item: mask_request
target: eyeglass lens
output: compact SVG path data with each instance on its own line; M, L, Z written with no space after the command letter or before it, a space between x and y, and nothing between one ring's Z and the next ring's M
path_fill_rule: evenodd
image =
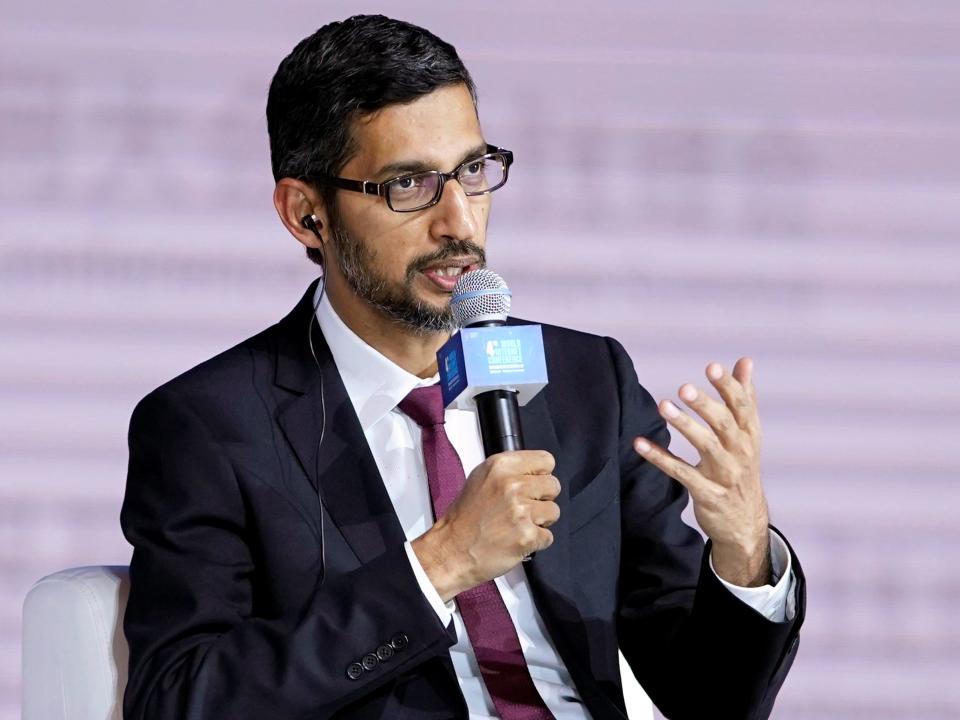
M387 198L390 205L395 211L407 211L429 206L437 199L440 189L440 175L435 172L426 172L400 178L387 184ZM460 167L456 176L467 195L480 195L493 191L502 185L505 179L506 169L502 156L496 155L477 159Z

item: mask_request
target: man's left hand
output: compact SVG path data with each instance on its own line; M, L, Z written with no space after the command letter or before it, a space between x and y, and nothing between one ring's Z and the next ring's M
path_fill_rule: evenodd
M769 550L768 512L760 477L760 427L752 378L753 362L748 356L738 360L731 375L716 361L707 366L706 375L724 401L719 402L691 384L679 387L679 397L708 424L701 424L667 400L660 402L659 409L666 421L686 437L700 455L700 461L695 467L646 438L635 438L634 447L640 455L686 487L692 498L697 522L713 543L712 559L714 569L719 576L732 584L746 587L763 585L771 581Z

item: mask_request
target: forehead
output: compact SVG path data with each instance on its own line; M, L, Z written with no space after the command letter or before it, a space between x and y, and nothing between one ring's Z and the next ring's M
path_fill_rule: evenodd
M483 137L473 100L466 86L459 84L440 88L409 103L391 105L355 121L353 132L357 152L343 169L371 173L388 164L400 161L418 161L437 169L448 170L461 161L465 151L483 143Z

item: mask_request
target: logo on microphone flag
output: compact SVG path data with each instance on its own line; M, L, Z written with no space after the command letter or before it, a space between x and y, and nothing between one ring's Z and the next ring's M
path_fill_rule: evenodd
M524 367L521 339L505 339L503 340L490 340L487 344L488 369L491 374L513 373L511 372L523 373Z
M519 405L524 405L546 385L547 378L541 325L514 325L471 328L464 328L452 336L438 352L438 364L444 403L448 408L452 405L464 409L474 409L473 396L491 389L500 388L517 390Z

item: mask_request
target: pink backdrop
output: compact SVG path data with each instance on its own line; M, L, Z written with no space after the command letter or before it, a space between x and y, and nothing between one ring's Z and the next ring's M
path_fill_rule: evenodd
M765 480L773 516L800 552L810 581L810 610L797 663L781 694L776 718L943 719L960 715L960 636L954 602L960 589L957 437L960 432L960 286L960 8L954 0L757 2L532 2L475 6L410 0L402 17L424 24L457 45L479 84L486 135L518 155L510 187L496 197L489 260L513 286L518 314L616 336L630 349L642 382L660 399L701 375L708 361L754 356L765 438ZM274 215L264 115L266 88L279 60L303 36L325 22L360 10L395 9L394 4L327 2L13 3L0 4L0 635L0 717L18 714L20 605L33 580L65 566L127 562L130 553L116 522L125 478L127 422L135 401L159 383L272 322L294 305L313 271Z

